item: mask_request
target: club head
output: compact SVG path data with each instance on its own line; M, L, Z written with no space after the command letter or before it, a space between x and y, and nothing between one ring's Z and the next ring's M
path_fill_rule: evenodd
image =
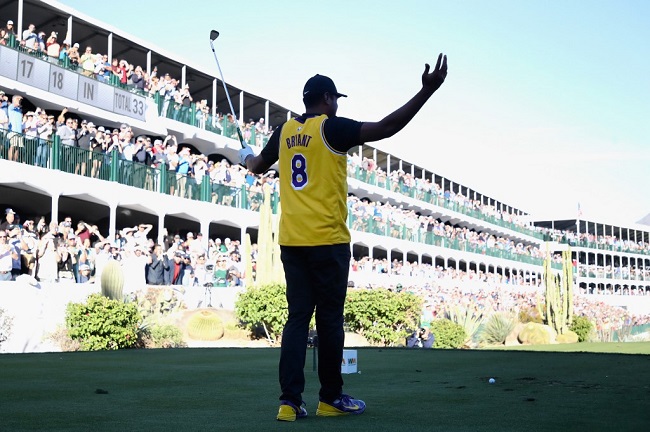
M213 42L219 36L219 32L215 30L212 30L210 33L210 38Z

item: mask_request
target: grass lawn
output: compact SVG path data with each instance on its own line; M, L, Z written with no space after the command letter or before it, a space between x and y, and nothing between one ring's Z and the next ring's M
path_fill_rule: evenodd
M195 348L189 349L0 355L0 431L20 431L295 431L578 431L641 431L650 429L650 355L633 354L499 350L420 350L366 348L358 350L360 374L344 375L346 391L368 403L367 412L360 416L341 418L321 418L315 416L318 388L316 373L312 371L312 353L308 352L306 369L307 385L305 397L310 416L293 424L276 422L278 390L277 377L278 349ZM487 384L490 377L496 378L496 384ZM647 353L649 344L640 350Z

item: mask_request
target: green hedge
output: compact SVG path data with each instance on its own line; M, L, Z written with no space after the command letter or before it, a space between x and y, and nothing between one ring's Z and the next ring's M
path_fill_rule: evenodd
M410 332L416 328L421 309L421 300L416 296L407 292L397 293L384 289L364 290L349 290L345 304L344 318L346 329L363 335L370 343L386 346L391 346L402 343ZM252 332L266 331L272 339L278 340L288 317L285 284L271 284L258 287L250 287L241 294L235 305L236 315L242 326ZM314 317L310 328L314 328Z

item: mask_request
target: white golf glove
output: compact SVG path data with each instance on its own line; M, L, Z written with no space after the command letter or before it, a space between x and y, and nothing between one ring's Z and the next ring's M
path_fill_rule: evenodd
M253 150L248 145L244 145L246 146L239 150L239 154L240 162L243 166L246 166L246 160L248 157L255 156Z

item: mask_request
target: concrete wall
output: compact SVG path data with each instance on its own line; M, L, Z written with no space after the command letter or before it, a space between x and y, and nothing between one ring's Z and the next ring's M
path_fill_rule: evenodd
M13 324L9 339L0 344L0 353L55 352L61 351L60 347L48 339L48 335L54 332L58 326L64 327L66 306L70 302L84 303L89 294L101 292L99 284L81 284L67 283L32 285L24 281L0 282L0 308L4 309L7 315L13 317ZM229 288L213 288L210 299L213 307L233 310L236 299L241 289ZM208 300L203 287L195 287L186 292L183 299L189 308L196 308L201 301L203 306L207 305Z

